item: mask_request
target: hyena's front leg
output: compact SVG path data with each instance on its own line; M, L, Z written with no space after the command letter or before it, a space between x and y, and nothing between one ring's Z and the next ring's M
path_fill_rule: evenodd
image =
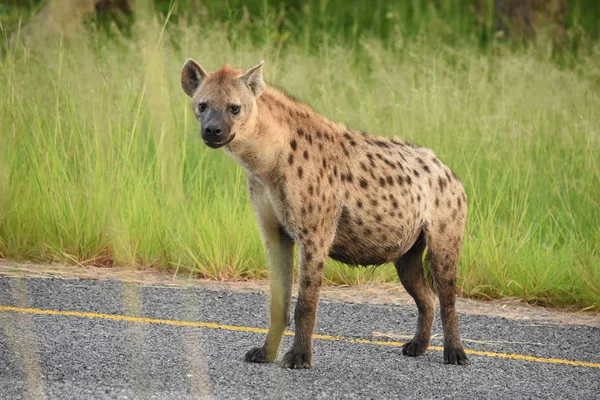
M293 241L289 236L279 225L275 213L261 184L249 180L249 187L252 200L263 236L267 254L269 269L270 291L270 325L264 346L253 348L246 353L245 360L249 362L271 362L275 360L282 336L287 324L290 313L291 295L291 288L293 280Z
M327 251L325 246L315 246L311 240L307 240L308 244L300 244L300 259L301 257L299 284L298 298L295 310L295 337L292 347L285 355L281 364L286 368L299 369L312 367L312 338L315 325L315 321L320 289Z

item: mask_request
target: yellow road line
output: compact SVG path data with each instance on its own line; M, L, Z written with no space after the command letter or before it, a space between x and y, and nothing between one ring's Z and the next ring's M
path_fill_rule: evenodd
M44 315L51 315L81 317L95 319L101 319L142 323L195 327L257 333L267 333L267 329L251 327L221 324L209 322L201 322L159 319L89 312L51 310L32 308L25 308L9 306L0 306L0 311L8 311ZM600 368L600 363L567 360L565 359L537 357L519 354L500 353L465 349L465 353L469 354L488 357L510 359L533 362L576 366L594 368ZM354 343L397 347L401 347L404 343L393 341L383 341L318 334L312 335L316 339ZM429 350L443 351L443 347L439 346L430 346ZM285 331L283 335L292 336L295 334L290 331Z

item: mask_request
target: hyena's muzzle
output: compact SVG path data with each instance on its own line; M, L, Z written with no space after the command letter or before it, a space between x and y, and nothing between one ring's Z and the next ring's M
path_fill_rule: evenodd
M200 124L201 126L201 135L203 140L206 145L212 148L219 148L228 144L234 139L235 134L231 134L231 130L229 124L225 120L223 111L212 110L208 109L203 113Z

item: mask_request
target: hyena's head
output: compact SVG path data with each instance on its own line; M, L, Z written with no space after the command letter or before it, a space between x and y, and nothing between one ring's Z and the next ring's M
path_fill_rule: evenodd
M206 145L212 148L218 148L228 144L237 136L244 135L245 128L251 122L257 118L256 107L256 100L265 89L265 84L262 77L262 62L246 71L236 70L227 65L213 73L207 73L195 60L189 59L183 66L181 77L182 87L186 94L192 98L192 103L195 114L200 123L201 135Z

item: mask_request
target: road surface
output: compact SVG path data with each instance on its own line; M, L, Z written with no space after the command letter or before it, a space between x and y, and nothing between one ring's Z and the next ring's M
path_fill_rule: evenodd
M250 364L243 361L245 351L263 342L268 324L265 294L203 288L164 287L108 280L76 280L0 277L0 399L46 398L51 399L172 399L213 398L217 399L284 398L408 398L412 399L449 398L475 399L490 398L600 399L600 328L465 314L459 316L462 336L471 361L467 366L444 366L440 339L434 339L427 355L415 358L402 356L400 345L415 331L416 309L405 305L380 305L322 301L319 308L314 346L314 369L287 371L276 364ZM291 343L293 332L287 332L279 358ZM440 316L436 316L433 334L441 335Z

